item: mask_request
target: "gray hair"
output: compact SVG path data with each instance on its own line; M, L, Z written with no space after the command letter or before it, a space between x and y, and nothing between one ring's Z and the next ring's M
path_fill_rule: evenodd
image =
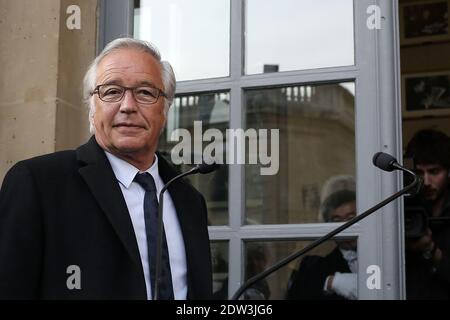
M161 68L161 73L164 88L163 89L167 97L166 97L164 105L164 111L166 115L174 98L176 86L176 80L174 72L169 62L161 60L161 56L157 48L149 42L132 38L118 38L107 44L103 50L93 61L88 68L83 81L83 100L89 111L90 132L95 134L95 128L92 122L92 118L95 112L95 105L92 92L95 88L96 74L97 68L99 64L108 54L121 49L133 49L147 53L154 57L160 64Z
M340 190L330 194L320 206L320 213L322 216L323 221L328 222L330 221L331 212L344 204L351 202L356 201L356 195L355 191L348 190Z
M326 222L330 220L331 211L337 208L345 203L356 200L356 182L354 177L350 175L337 175L329 178L324 184L321 191L320 203L319 212L319 218Z

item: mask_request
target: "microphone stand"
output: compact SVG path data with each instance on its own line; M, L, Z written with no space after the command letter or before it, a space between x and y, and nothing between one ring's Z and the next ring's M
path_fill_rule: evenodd
M158 216L158 224L157 229L158 227L157 242L156 256L155 269L155 278L156 276L154 287L152 291L154 301L159 299L159 285L161 274L162 247L163 225L163 197L164 193L173 182L179 179L189 175L197 173L199 170L197 166L188 171L181 174L171 179L168 183L164 185L159 195Z
M276 264L246 281L236 292L232 297L231 300L238 300L241 295L250 287L262 279L309 251L346 229L357 222L363 219L377 210L389 203L418 186L422 180L415 173L403 167L396 163L392 164L395 168L414 176L414 181L407 186L378 204L359 215L358 215L334 230L306 246L306 247L286 257Z
M163 196L165 192L173 182L189 175L200 173L201 174L206 174L217 170L220 166L214 162L209 164L207 163L203 163L194 167L187 171L176 176L167 182L163 187L159 195L158 214L157 239L157 243L155 267L155 275L154 288L152 288L152 292L154 300L159 300L159 283L161 280L161 271L162 249L163 223L163 204L164 200Z

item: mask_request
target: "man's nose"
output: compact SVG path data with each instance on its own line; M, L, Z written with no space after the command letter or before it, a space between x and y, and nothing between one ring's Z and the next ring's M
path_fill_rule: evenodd
M126 113L135 112L137 108L137 103L131 90L126 90L124 94L124 96L120 104L120 111Z
M431 184L431 178L429 174L425 173L423 176L423 181L425 186L426 184L426 186Z

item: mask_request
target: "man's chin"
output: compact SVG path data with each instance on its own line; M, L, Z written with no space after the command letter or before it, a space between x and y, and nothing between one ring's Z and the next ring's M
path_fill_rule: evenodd
M145 148L145 145L141 139L137 139L136 137L121 137L121 138L117 140L114 144L114 149L121 153L135 153L141 151Z
M427 202L432 202L436 200L437 196L438 195L434 192L427 192L422 195L423 200L425 200Z
M143 150L143 147L141 146L129 144L125 144L123 145L117 145L115 148L119 153L124 154L132 154L137 153Z

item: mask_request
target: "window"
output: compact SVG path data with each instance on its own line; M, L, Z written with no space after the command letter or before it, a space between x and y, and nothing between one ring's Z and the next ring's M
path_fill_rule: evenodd
M134 11L129 8L130 1L105 2L104 42L127 33L156 44L165 60L172 62L178 78L176 98L169 114L167 127L160 140L161 151L168 157L180 142L172 133L183 128L192 136L201 120L201 132L211 129L225 137L227 130L242 130L244 138L244 165L236 160L210 176L192 177L192 181L205 195L210 215L210 237L212 242L215 293L231 297L241 283L259 268L249 263L250 257L267 256L269 265L329 232L341 223L341 218L324 223L323 202L334 188L352 185L357 195L357 212L361 213L396 191L401 184L401 175L381 172L371 164L372 155L380 150L399 156L399 89L395 41L397 2L382 1L382 31L368 27L368 21L374 16L372 0L280 0L191 0L142 0L134 2ZM322 257L332 250L337 239L356 239L358 246L358 297L364 299L393 299L404 297L400 205L396 202L346 230L316 250ZM300 258L267 279L271 299L283 297L293 269L300 264ZM193 140L201 143L203 149L199 152L193 147L181 155L194 160L209 146L217 147L216 152L231 160L230 141L224 140L223 145L195 136ZM379 266L382 273L381 287L375 291L366 286L367 266ZM116 12L127 12L134 17L134 25L121 16Z
M134 25L134 37L151 40L164 54L166 60L170 61L175 71L178 81L229 76L230 14L230 0L192 0L188 1L178 0L141 0L135 2Z
M253 89L245 92L246 110L246 128L265 129L278 129L280 143L275 145L279 150L271 150L272 155L278 153L279 163L278 173L274 175L261 175L261 165L246 164L246 212L245 223L250 224L281 224L321 222L318 216L322 187L327 180L338 175L346 175L355 176L355 138L354 87L353 83L343 83L341 84L315 85L297 85L273 88ZM260 140L265 138L260 136Z
M210 129L219 131L224 137L227 128L229 128L229 92L217 92L215 93L208 93L184 95L178 95L169 111L166 127L160 139L159 146L160 152L170 160L174 159L171 152L176 152L175 156L181 155L188 158L180 166L180 171L188 170L187 164L200 164L203 160L203 154L206 148L214 148L217 152L216 157L226 159L226 148L222 141L204 141L206 132ZM207 205L210 225L228 225L228 167L222 165L219 169L208 175L192 175L188 177L195 187L204 195ZM184 141L179 141L177 131L181 128L188 131ZM189 147L183 148L185 142ZM182 154L189 152L191 154Z
M246 32L245 43L245 74L251 74L308 69L350 65L354 64L353 15L353 0L347 0L338 1L330 0L313 1L309 0L283 0L274 2L270 0L246 0L245 25Z

